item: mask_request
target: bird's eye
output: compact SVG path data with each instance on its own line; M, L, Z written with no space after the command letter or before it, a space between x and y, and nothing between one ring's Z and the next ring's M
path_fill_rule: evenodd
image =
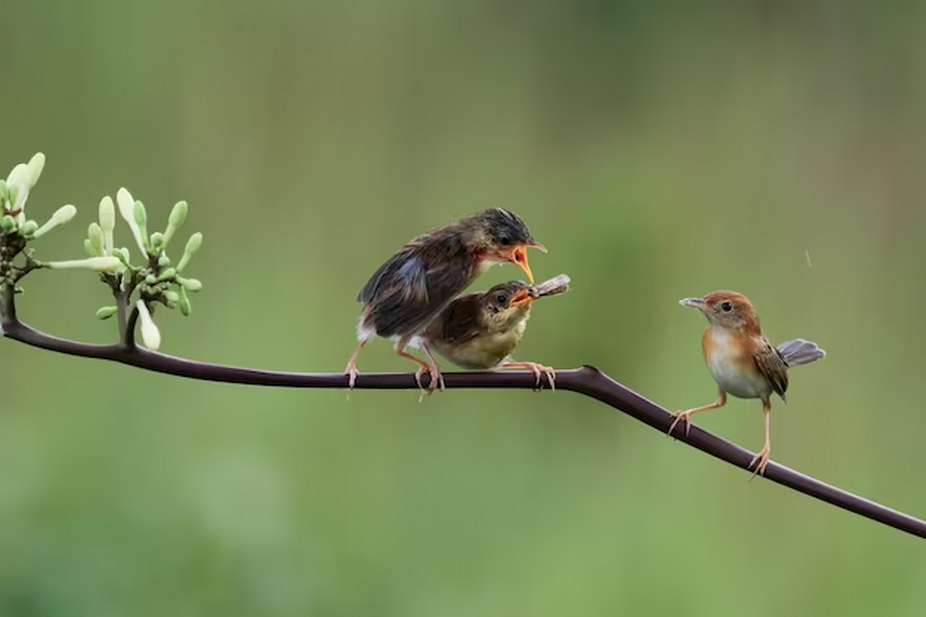
M733 310L733 303L730 301L723 301L720 305L721 310L724 312L729 312Z
M504 294L498 294L495 298L496 303L501 306L506 306L507 304L508 299L506 295Z
M509 237L505 236L501 236L499 239L499 244L502 246L508 246L511 244L511 240Z

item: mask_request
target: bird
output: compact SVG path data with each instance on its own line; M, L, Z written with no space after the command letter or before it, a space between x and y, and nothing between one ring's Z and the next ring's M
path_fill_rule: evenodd
M378 268L358 294L357 300L364 305L357 330L358 344L345 369L349 388L353 389L359 372L356 367L357 356L366 343L376 335L393 340L395 353L418 364L415 379L422 391L422 377L426 372L429 376L428 392L433 392L439 384L443 387L440 369L426 343L417 337L440 312L481 274L492 265L508 262L518 265L533 283L533 276L528 260L526 248L535 248L546 253L546 248L534 238L525 222L516 214L504 208L490 208L462 218L446 226L432 230L410 241ZM407 351L409 345L421 347L428 358L427 363Z
M747 468L754 468L753 478L756 474L764 475L770 456L770 415L772 394L778 394L783 403L787 403L788 369L809 363L824 357L826 353L816 343L802 339L788 341L775 347L762 332L755 309L747 297L734 291L720 290L699 298L686 298L679 301L681 305L698 309L705 315L709 324L702 337L702 348L705 361L719 389L719 397L714 403L678 412L668 431L669 436L679 422L684 422L687 434L690 429L690 415L721 407L726 403L727 393L741 399L761 399L765 424L765 445L752 460Z
M536 388L541 388L542 375L546 376L551 389L555 389L555 371L550 367L533 362L515 361L509 356L522 339L531 310L532 303L542 297L562 294L568 291L569 276L560 275L537 286L514 280L494 286L487 291L461 295L450 303L425 329L422 338L442 356L462 368L474 370L487 370L501 368L523 368L531 370L536 378Z

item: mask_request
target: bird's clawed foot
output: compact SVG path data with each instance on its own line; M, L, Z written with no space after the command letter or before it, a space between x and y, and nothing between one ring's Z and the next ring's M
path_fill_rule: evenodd
M770 449L766 446L753 458L748 467L749 468L755 467L754 471L750 479L751 480L756 477L756 475L764 476L765 471L770 459Z
M346 367L344 372L348 379L348 389L353 390L355 386L356 380L360 372L357 369L353 360L351 360Z
M670 426L667 432L667 436L671 436L674 429L679 422L684 422L685 428L685 437L688 437L691 425L690 416L693 410L681 411L675 413L675 419Z
M546 376L551 391L555 391L555 370L551 367L532 362L507 362L500 365L499 368L525 368L531 371L535 377L535 391L543 390L542 377Z
M419 402L423 401L424 397L433 394L439 387L441 391L445 391L445 384L443 376L437 364L427 367L422 365L415 373L415 379L420 391ZM424 375L429 375L429 380L427 388L423 384L422 379Z

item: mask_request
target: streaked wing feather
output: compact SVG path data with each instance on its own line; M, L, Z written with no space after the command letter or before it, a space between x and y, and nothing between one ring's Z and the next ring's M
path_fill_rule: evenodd
M762 345L756 352L754 356L757 366L769 383L774 391L784 399L788 386L788 378L787 373L788 365L779 351L773 347L767 339L763 337Z
M455 234L446 234L439 238L428 235L420 237L407 245L377 270L357 297L369 308L365 321L374 327L380 336L412 334L419 331L433 319L452 299L470 283L474 270L472 261L461 239Z
M479 335L483 331L483 326L480 320L481 310L479 301L483 294L479 293L474 293L461 296L451 302L432 323L427 330L432 337L448 343L458 344L471 340Z

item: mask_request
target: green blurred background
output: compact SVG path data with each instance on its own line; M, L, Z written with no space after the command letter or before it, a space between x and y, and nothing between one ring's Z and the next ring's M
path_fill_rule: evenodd
M518 356L564 368L590 363L672 410L707 403L716 393L699 353L703 317L677 306L677 299L729 287L751 296L773 341L810 337L830 352L825 361L793 371L789 406L776 405L772 421L773 460L913 514L926 515L923 466L926 221L926 4L911 2L624 3L600 0L513 2L206 0L175 2L2 0L0 171L43 151L49 160L28 207L39 222L64 202L78 205L78 218L37 246L45 259L75 258L101 197L125 186L146 203L153 229L179 198L192 204L185 232L203 231L206 239L189 272L206 283L190 318L159 312L164 351L198 359L288 370L339 371L355 346L356 292L380 263L410 237L485 206L504 205L522 215L550 252L530 257L537 276L572 275L572 292L537 306ZM645 614L724 615L923 615L926 558L921 541L743 473L655 432L608 407L566 392L447 391L418 404L415 392L288 391L194 382L53 354L1 340L4 378L0 423L0 615L297 615L468 616ZM20 314L34 326L81 340L112 341L115 325L92 317L108 294L91 273L39 273L28 278ZM752 450L763 443L760 404L736 400L697 423ZM409 367L380 340L361 355L360 370L403 370ZM508 265L479 279L478 289L520 275Z

